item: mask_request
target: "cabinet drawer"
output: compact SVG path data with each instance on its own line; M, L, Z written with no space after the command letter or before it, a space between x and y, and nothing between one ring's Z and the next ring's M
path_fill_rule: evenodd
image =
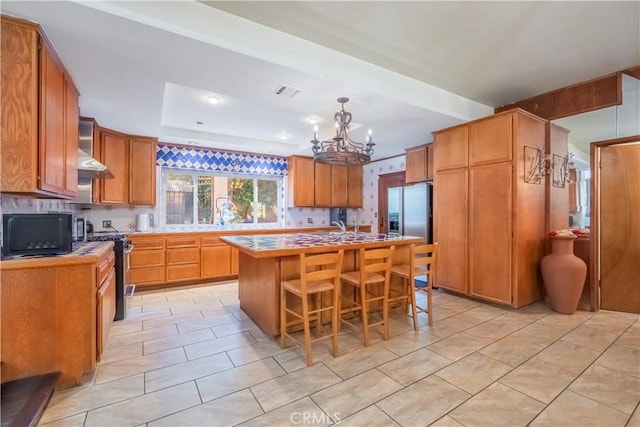
M225 244L226 246L226 243L220 241L220 238L217 236L202 236L200 242L201 242L201 246L207 246Z
M200 264L183 264L181 265L173 265L166 268L167 273L167 277L166 281L168 282L183 281L196 279L200 278Z
M96 277L96 286L99 287L108 275L110 271L114 268L115 262L115 256L114 252L112 252L97 265L96 272L97 276Z
M165 269L163 265L158 267L153 267L131 268L129 272L129 278L130 282L136 285L153 284L159 284L165 282Z
M131 239L134 246L134 250L164 249L165 245L165 238L158 237L150 238L136 238L132 237Z
M130 266L133 267L164 266L165 262L164 257L164 250L135 250L131 253L130 260Z
M198 263L200 262L200 249L196 247L194 248L189 248L171 249L167 250L167 265Z
M195 247L199 247L199 237L194 236L192 237L176 237L168 238L166 244L168 248L174 248Z

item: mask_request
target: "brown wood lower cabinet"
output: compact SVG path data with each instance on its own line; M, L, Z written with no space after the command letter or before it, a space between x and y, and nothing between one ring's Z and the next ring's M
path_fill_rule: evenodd
M2 277L1 296L1 316L2 332L1 337L2 359L1 382L59 371L61 374L56 385L58 389L82 384L95 369L109 335L115 312L115 283L113 242L105 242L90 255L75 255L4 261L0 265Z
M130 259L129 282L141 288L167 284L177 285L219 279L230 278L239 274L239 251L220 240L220 237L230 232L216 231L210 232L186 232L133 234L129 235L134 247ZM276 234L296 231L292 229L280 229L278 230L244 230L233 233L235 234ZM334 230L338 228L319 227L313 229L305 228L305 232ZM360 231L365 232L370 232L370 226L361 226Z
M165 283L165 238L157 236L130 236L134 249L130 256L129 282L139 287L161 284Z
M104 351L109 334L115 315L115 298L116 282L114 269L112 268L108 276L97 291L97 329L96 333L97 349L97 360L99 362Z
M211 278L227 276L231 275L231 248L226 244L219 244L214 246L202 247L201 249L201 278Z
M190 247L181 247L175 248L169 247L176 242L167 240L166 265L166 282L175 282L191 280L198 280L200 277L200 256L199 239L196 238L189 242Z

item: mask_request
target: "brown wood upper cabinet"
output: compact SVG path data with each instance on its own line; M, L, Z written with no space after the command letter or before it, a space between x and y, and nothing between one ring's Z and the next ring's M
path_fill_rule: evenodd
M413 183L429 181L433 180L433 144L421 145L423 146L413 147L405 150L406 156L406 162L405 179L406 183Z
M347 169L347 208L362 208L363 204L363 166L349 166Z
M129 167L129 204L136 205L144 205L155 206L156 202L156 156L157 138L144 137L138 136L130 136L128 139L129 159L128 163Z
M289 207L313 207L315 198L314 162L312 158L301 156L290 156L288 159L288 191Z
M2 153L1 163L0 192L27 194L34 196L70 199L77 194L77 161L79 112L78 107L78 92L73 82L43 31L37 24L1 15L1 49L2 53L1 70L1 141L0 146Z
M157 138L128 135L98 126L95 133L94 152L99 154L99 160L108 167L114 176L114 179L94 179L93 203L102 204L123 204L156 206L156 152Z
M322 207L327 207L332 206L332 186L333 168L331 165L313 162L314 170L314 175L313 179L314 183L314 201L313 206Z
M301 156L289 156L288 161L288 183L289 207L345 207L358 208L363 206L363 170L361 166L346 166L322 164L314 162L313 158Z

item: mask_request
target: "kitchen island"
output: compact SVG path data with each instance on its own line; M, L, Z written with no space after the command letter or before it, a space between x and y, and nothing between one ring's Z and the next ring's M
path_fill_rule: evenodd
M327 232L323 233L305 233L258 235L241 235L220 237L220 239L239 250L238 290L241 309L268 335L275 336L279 334L280 286L281 281L299 277L299 253L311 254L335 251L345 249L342 271L347 271L357 269L357 253L360 248L378 248L396 245L394 264L408 262L409 245L423 241L421 237L405 236L388 236L383 234Z

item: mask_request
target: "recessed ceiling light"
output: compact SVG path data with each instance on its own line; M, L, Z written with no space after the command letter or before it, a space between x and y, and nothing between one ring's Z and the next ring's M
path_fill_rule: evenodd
M289 135L285 133L283 133L277 136L282 140L287 140L289 137Z
M211 104L216 105L220 103L220 99L218 97L211 95L210 95L206 97L206 100Z
M309 123L313 125L317 124L318 122L319 121L315 118L312 118L308 120Z

